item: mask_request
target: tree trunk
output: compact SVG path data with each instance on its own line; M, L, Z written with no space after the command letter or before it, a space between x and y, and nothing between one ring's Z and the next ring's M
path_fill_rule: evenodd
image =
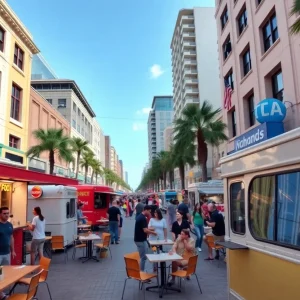
M87 183L87 179L88 167L85 167L85 183Z
M98 175L96 172L96 178L95 176L96 180L95 184L97 185Z
M92 170L91 181L92 185L93 184L94 172L94 170Z
M79 167L80 159L81 151L78 151L77 154L76 171L76 177L74 178L78 179Z
M49 174L53 175L54 169L55 160L54 156L54 152L55 151L51 150L49 152Z
M181 182L181 187L183 191L185 188L185 168L184 164L183 164L179 166L179 170Z
M197 156L199 164L202 170L202 182L206 182L208 181L207 166L208 150L207 145L204 139L203 134L201 130L198 130L197 133Z
M163 172L163 188L165 191L167 187L166 186L166 178L167 180L166 176L167 178L167 173L165 172Z

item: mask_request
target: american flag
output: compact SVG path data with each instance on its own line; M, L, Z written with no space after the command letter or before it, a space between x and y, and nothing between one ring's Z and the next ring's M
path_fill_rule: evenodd
M232 105L231 100L231 96L233 92L231 85L227 83L225 83L224 98L224 108L228 110L230 110L230 109Z

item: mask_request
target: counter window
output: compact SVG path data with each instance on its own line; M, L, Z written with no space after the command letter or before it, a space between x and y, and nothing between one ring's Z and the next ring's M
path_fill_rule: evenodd
M0 182L0 206L5 207L9 207L7 208L11 209L11 205L12 189L12 184L3 182Z
M94 208L97 209L102 209L107 207L107 194L101 193L96 193L95 191L94 196Z
M241 234L245 234L245 205L244 188L244 184L241 182L237 182L230 185L230 205L231 229L234 233Z
M294 248L300 248L300 217L300 172L289 173L262 177L254 179L250 187L250 228L254 237L258 239L262 239L274 243L285 245Z
M75 216L76 211L75 204L75 199L73 198L71 199L70 200L70 218L74 218Z
M70 202L67 202L66 205L66 218L70 218Z

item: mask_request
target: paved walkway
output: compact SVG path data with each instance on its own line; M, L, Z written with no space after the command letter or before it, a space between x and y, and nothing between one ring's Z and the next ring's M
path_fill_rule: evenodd
M125 219L120 245L111 245L112 254L113 258L108 257L99 262L89 261L83 264L78 260L74 261L71 259L72 253L72 248L68 252L69 261L64 265L62 254L54 254L48 279L49 286L51 291L53 300L77 300L81 299L94 300L120 300L121 298L124 281L126 277L124 260L123 255L137 250L136 249L133 239L134 220ZM227 300L227 292L226 266L222 261L218 267L218 262L208 262L203 260L207 255L206 247L203 244L203 252L199 254L197 272L203 292L201 296L194 276L190 281L183 281L183 288L181 293L169 293L163 297L169 299L193 300L197 299L208 300ZM139 299L143 299L143 294L138 288L138 282L129 279L125 293L124 300ZM46 300L50 299L47 293L46 286L40 285L37 297L42 300ZM158 294L153 292L146 292L146 300L159 299ZM78 249L77 256L81 256L82 250ZM150 271L152 266L148 263L147 267ZM23 289L22 286L15 291Z

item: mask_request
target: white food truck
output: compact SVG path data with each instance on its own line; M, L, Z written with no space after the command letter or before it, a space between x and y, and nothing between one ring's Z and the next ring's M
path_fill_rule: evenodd
M71 245L77 232L77 189L73 187L58 185L46 185L44 186L28 186L28 202L27 215L29 219L28 221L32 220L33 214L33 208L39 206L46 221L46 232L51 232L51 236L59 235L63 235L65 244L66 245Z

